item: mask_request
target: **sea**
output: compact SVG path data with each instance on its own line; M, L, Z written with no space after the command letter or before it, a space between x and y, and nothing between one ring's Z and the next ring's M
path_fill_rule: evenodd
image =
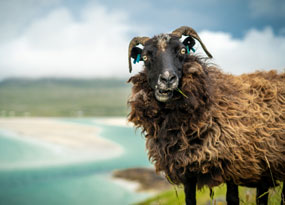
M115 157L102 160L77 161L73 163L50 163L52 165L40 164L41 161L55 161L60 160L60 154L54 150L57 147L49 147L44 144L32 142L18 137L13 133L0 130L0 205L102 205L122 205L133 204L149 197L150 193L137 192L117 182L113 179L112 175L113 171L123 169L137 167L151 167L145 148L145 140L140 130L136 130L132 127L111 125L104 123L99 119L57 119L70 123L76 123L92 125L100 128L100 136L118 144L123 148L123 153ZM35 161L40 165L32 166Z

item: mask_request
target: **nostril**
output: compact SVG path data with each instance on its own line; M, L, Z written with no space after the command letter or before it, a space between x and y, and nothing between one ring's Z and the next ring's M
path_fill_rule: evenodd
M171 84L176 82L177 78L178 77L174 74L170 74L169 72L167 72L165 73L161 75L160 75L159 79L161 83L167 84Z
M160 76L160 81L166 84L167 82L168 84L168 78L164 76Z
M175 75L171 76L170 75L169 82L170 83L174 83L176 80L177 76Z

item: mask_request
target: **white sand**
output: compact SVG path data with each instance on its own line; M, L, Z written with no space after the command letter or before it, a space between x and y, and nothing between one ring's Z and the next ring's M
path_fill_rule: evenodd
M141 183L129 180L118 178L112 177L112 181L116 184L122 187L123 187L128 190L134 192L139 192L140 184Z
M103 122L105 124L113 126L128 127L133 126L133 124L127 121L127 118L123 117L108 117L106 118L97 118L101 121L99 122Z
M7 164L0 164L0 169L12 169L32 167L40 167L54 165L60 165L70 163L86 161L100 160L115 157L123 153L123 148L119 145L113 142L100 137L100 128L93 125L80 124L62 120L55 118L0 118L0 131L11 138L28 142L41 147L47 147L59 157L56 161L47 159L44 159L35 163L26 161ZM139 190L140 186L140 182L137 182L110 176L110 179L116 184L130 191L137 192L143 192L151 195L158 193L154 191L145 191ZM111 118L97 118L94 121L113 126L129 127L133 125L129 124L126 118L118 117L113 117Z
M111 141L104 139L99 136L100 130L99 128L92 125L79 124L79 123L66 122L62 120L50 118L0 118L0 130L9 132L14 133L23 140L32 140L40 142L42 144L53 145L57 147L57 148L61 148L64 153L62 154L68 155L70 159L76 159L94 160L110 158L119 155L123 153L123 149L117 144Z

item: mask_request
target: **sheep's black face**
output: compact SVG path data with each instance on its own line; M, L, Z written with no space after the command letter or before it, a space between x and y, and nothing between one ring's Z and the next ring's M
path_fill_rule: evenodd
M179 82L182 76L182 68L187 52L184 44L180 42L179 38L171 35L165 34L158 35L146 42L145 46L141 54L143 62L144 61L147 73L148 81L149 85L154 91L155 97L158 101L163 102L167 102L172 98L174 90L178 89Z
M182 68L185 60L190 50L196 51L192 48L195 44L195 39L199 41L203 49L210 59L212 56L205 46L195 30L190 27L186 26L181 26L170 34L162 34L154 37L150 39L149 37L135 37L130 41L128 50L129 70L131 73L132 69L132 65L131 58L133 58L135 63L143 60L145 64L148 81L149 85L154 91L156 99L161 102L166 102L170 100L173 96L173 92L178 88L182 75ZM181 44L180 39L183 35L187 37ZM142 49L136 46L140 44L145 47Z

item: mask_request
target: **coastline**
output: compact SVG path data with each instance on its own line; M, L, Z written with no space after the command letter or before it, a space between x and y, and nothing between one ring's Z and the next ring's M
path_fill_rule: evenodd
M133 125L130 121L129 123L126 117L102 117L100 118L96 118L98 119L94 121L98 121L98 120L103 123L110 126L128 127L132 127Z
M120 201L124 204L128 204L143 200L151 196L157 192L142 190L139 182L113 177L114 170L122 170L131 167L149 167L147 157L144 151L145 147L144 139L135 136L135 133L132 127L126 123L126 118L120 118L116 117L108 118L53 118L24 117L20 118L0 118L0 137L2 148L0 160L0 180L2 184L8 185L9 189L2 193L7 203L10 199L9 194L18 192L25 193L27 199L35 198L42 195L37 195L39 188L39 181L41 184L41 189L47 189L43 196L57 195L58 193L69 194L73 196L72 201L75 205L78 198L76 194L82 190L78 188L78 184L83 185L84 192L81 196L91 201L103 204L113 204ZM58 195L57 200L59 205L63 201L69 201L69 197L65 199ZM108 191L118 193L111 197L104 197ZM29 185L34 193L29 192L24 186ZM17 191L14 186L19 186ZM22 199L19 204L24 203Z
M100 128L93 125L89 125L67 122L58 118L0 118L0 132L7 138L11 138L35 144L42 145L52 148L49 150L64 159L54 162L54 164L65 161L65 162L88 161L94 161L107 159L121 155L124 151L120 145L107 139L100 137Z
M165 191L171 189L171 184L161 175L157 174L153 168L145 168L139 167L137 168L131 168L119 170L117 170L113 172L113 176L114 180L123 185L134 191L139 192L143 192L153 194L157 194L163 191Z

